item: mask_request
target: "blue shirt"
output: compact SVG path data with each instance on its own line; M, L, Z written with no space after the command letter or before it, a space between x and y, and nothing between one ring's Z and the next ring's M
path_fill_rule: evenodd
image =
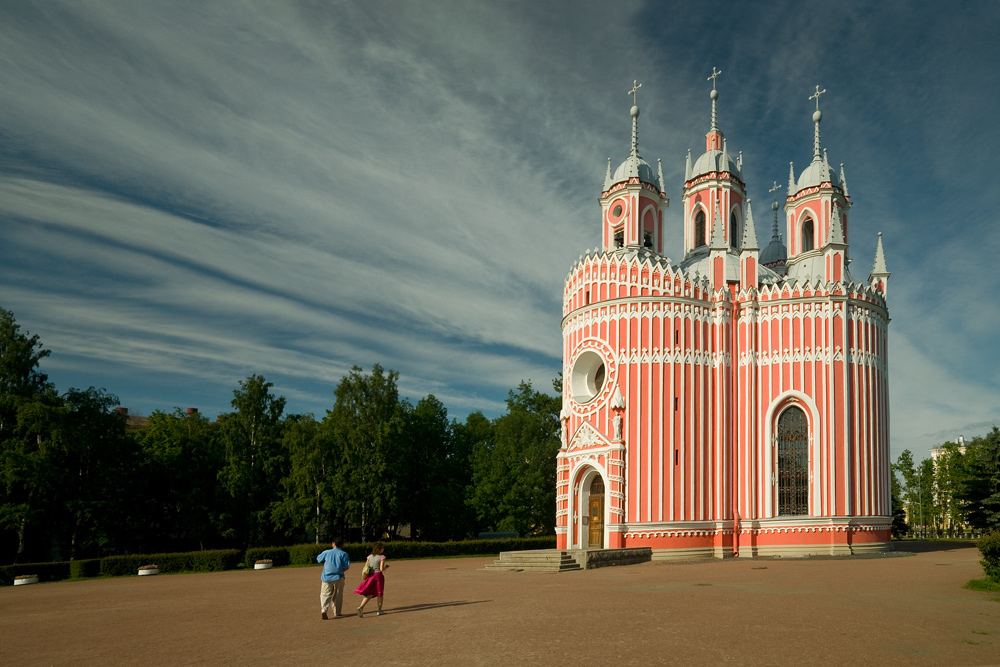
M348 554L344 551L338 548L333 548L322 552L317 557L317 562L323 564L323 571L320 579L325 582L332 582L344 578L344 571L349 568L350 563Z

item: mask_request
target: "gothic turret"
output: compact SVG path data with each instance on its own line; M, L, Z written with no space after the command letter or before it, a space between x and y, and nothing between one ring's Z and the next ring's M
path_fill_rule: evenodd
M663 252L662 244L664 216L670 200L665 196L661 166L656 172L640 155L638 141L638 119L640 111L635 99L636 94L641 85L635 82L629 93L633 98L633 104L630 110L632 121L632 135L629 156L612 172L609 158L600 202L602 209L602 245L606 251L628 246L643 247L659 253Z
M689 150L685 166L685 183L683 192L684 212L684 240L685 262L695 262L708 252L708 233L714 233L713 205L719 205L722 227L719 231L726 244L734 253L738 252L743 232L744 206L746 195L742 171L742 159L733 159L728 149L727 141L719 128L717 103L719 95L716 85L716 81L721 72L713 68L713 73L708 79L714 84L710 93L711 105L711 124L707 134L705 152L692 164Z

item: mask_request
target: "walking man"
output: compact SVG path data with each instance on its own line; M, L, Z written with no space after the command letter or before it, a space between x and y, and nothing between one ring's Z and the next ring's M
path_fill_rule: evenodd
M337 537L332 540L332 548L324 551L317 556L317 562L323 564L321 579L321 615L323 620L328 620L328 611L332 599L334 616L341 616L344 584L345 584L344 574L350 567L349 555L338 547L341 538Z

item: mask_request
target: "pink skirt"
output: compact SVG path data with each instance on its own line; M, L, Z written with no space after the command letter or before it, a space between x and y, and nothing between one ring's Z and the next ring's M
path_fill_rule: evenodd
M354 591L356 594L368 597L382 597L384 588L384 577L383 573L379 571L375 571L362 581L361 585Z

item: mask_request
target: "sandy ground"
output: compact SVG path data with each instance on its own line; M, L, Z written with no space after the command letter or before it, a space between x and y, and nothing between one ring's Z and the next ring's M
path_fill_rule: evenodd
M914 556L865 559L704 561L679 564L652 563L557 574L483 571L488 558L388 562L384 616L319 618L319 567L91 580L0 588L0 665L227 665L502 665L734 664L749 665L823 664L958 665L1000 664L1000 594L963 590L966 581L983 576L973 544L917 544L900 547L918 552ZM344 613L353 613L360 599L349 592L359 583L360 568L349 571Z

